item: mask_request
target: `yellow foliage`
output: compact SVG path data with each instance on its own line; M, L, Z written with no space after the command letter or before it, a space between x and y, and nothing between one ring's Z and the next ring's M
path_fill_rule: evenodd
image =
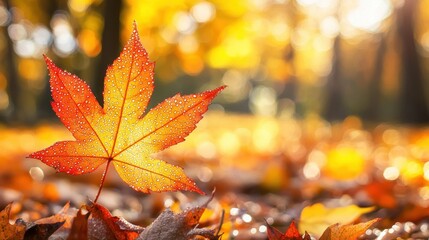
M402 179L407 183L411 183L419 181L423 176L424 172L423 171L423 164L420 160L412 159L407 159L402 165L400 169Z
M339 180L351 180L359 176L364 170L365 164L365 160L361 153L357 150L351 147L338 147L340 148L335 148L329 151L327 155L327 160L326 164L324 168L324 173L329 177Z
M351 205L342 207L332 208L326 208L322 203L319 203L306 207L302 210L299 225L299 232L304 232L306 231L317 236L321 236L325 229L332 225L337 223L342 224L350 224L362 215L369 212L373 211L374 207L368 207L362 208L355 205Z

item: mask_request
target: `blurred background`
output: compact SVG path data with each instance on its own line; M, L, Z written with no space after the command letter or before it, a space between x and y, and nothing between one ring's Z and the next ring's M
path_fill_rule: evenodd
M130 35L133 21L137 22L141 39L151 59L156 62L156 88L151 106L178 92L187 93L204 90L225 84L229 86L216 100L215 109L228 112L248 113L265 116L306 118L315 115L330 121L343 120L352 114L369 123L387 122L419 124L429 123L429 1L407 0L347 0L239 0L219 1L191 0L169 1L131 0L0 0L0 121L4 123L29 124L56 119L50 107L50 95L46 67L41 56L45 53L61 67L77 75L89 83L100 101L105 70L118 55L124 43Z
M426 229L425 240L429 235L427 217L429 213L429 0L180 0L174 1L132 0L0 0L0 206L12 201L24 203L23 208L29 210L36 209L25 201L64 203L68 201L78 206L95 196L104 166L97 169L97 173L73 177L59 173L39 161L25 157L58 141L73 138L51 110L48 72L41 56L46 53L57 65L87 81L101 103L105 70L119 54L136 21L141 39L152 61L156 61L155 90L150 105L154 105L179 92L186 94L208 90L223 85L229 85L214 101L210 111L186 141L161 152L161 159L182 167L204 192L210 193L216 187L215 213L226 212L222 232L238 239L265 239L266 222L285 226L293 219L299 219L299 211L309 203L328 202L333 206L352 204L379 207L373 216L384 218L383 228L390 228L396 221L417 223L423 219L426 225L415 229ZM147 216L135 214L142 212L155 218L162 208L195 196L181 193L159 194L144 197L126 186L112 170L99 202L132 222L148 225ZM220 222L220 213L213 222Z

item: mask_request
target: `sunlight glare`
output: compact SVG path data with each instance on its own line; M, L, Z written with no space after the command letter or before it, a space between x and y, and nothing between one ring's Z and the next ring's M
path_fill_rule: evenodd
M212 3L204 1L199 3L198 3L192 7L191 12L192 15L195 20L200 23L204 23L209 21L213 19L215 17L216 11L215 7Z
M389 0L380 0L376 1L370 0L359 0L356 7L350 11L347 15L347 21L354 27L361 30L369 32L377 32L379 29L383 20L389 16L392 12L393 6Z
M273 116L276 114L277 110L277 98L275 90L273 88L264 86L258 86L250 92L250 108L253 113L257 115L268 116Z
M11 24L7 29L9 37L13 40L16 41L25 39L27 36L27 31L24 25L20 24Z
M324 36L332 38L336 37L339 33L340 29L340 25L339 24L338 19L332 16L328 16L321 21L319 27L321 32Z
M206 159L212 159L216 157L217 154L216 145L209 141L205 141L198 144L198 145L196 149L197 154Z
M36 49L36 47L33 41L26 39L22 39L24 40L19 40L15 43L14 48L15 46L15 51L19 56L24 57L30 57L35 53Z
M307 162L304 166L303 170L303 174L305 178L312 180L318 179L320 176L320 170L319 166L315 163L313 162Z
M427 181L429 181L429 162L426 162L423 167L424 175L424 179Z
M395 180L399 177L400 173L398 168L391 166L393 167L388 167L384 170L383 175L383 176L386 180L390 180L391 181Z
M252 216L246 213L242 215L242 218L245 223L250 223L252 220Z
M183 34L191 34L196 30L197 26L194 19L188 13L184 12L178 12L175 17L175 20L174 20L176 27L177 31Z

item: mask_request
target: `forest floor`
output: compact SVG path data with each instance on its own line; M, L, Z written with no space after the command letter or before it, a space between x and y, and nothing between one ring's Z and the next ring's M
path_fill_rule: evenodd
M222 239L267 239L267 226L271 225L283 233L294 219L301 234L307 231L315 240L332 224L363 223L377 218L381 218L362 235L361 239L429 239L429 128L382 124L366 127L358 118L350 117L338 124L331 124L317 117L311 117L303 120L256 117L241 115L210 114L185 141L157 155L161 159L184 168L186 173L208 196L201 196L195 193L180 192L142 194L131 189L121 180L113 169L108 173L106 182L98 202L112 213L137 226L147 227L168 207L176 212L185 211L190 203L205 201L214 189L214 197L207 205L198 226L210 228L223 233ZM91 203L97 193L103 168L87 175L73 176L57 173L39 161L25 157L30 153L48 146L57 141L72 138L65 128L55 124L43 124L32 128L0 127L0 204L1 210L11 203L10 220L20 219L27 224L57 214L69 201L68 221L72 220L82 205ZM70 222L52 234L60 239L68 234L71 227Z

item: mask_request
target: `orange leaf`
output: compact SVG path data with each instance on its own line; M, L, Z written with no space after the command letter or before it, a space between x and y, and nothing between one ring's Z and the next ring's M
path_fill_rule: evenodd
M149 61L148 55L140 41L135 24L133 33L120 55L107 70L104 89L104 107L100 106L87 84L76 76L60 69L49 59L45 57L50 74L50 83L53 100L52 104L53 110L73 135L77 141L66 141L58 142L46 149L34 153L29 156L38 159L60 172L76 175L92 172L102 164L107 163L102 180L101 187L110 164L113 164L122 179L134 189L144 193L181 190L193 191L203 194L194 182L185 175L183 169L158 159L150 158L151 154L158 152L180 142L193 131L213 99L224 87L201 93L183 96L179 94L167 99L146 113L146 108L154 88L153 75L154 63Z
M380 220L380 218L376 218L367 222L356 224L349 224L345 225L335 224L328 227L320 238L319 240L355 240L365 233L366 230L372 225Z
M9 223L11 204L8 204L0 213L0 239L23 239L24 237L26 226L22 224L17 223L13 225Z

